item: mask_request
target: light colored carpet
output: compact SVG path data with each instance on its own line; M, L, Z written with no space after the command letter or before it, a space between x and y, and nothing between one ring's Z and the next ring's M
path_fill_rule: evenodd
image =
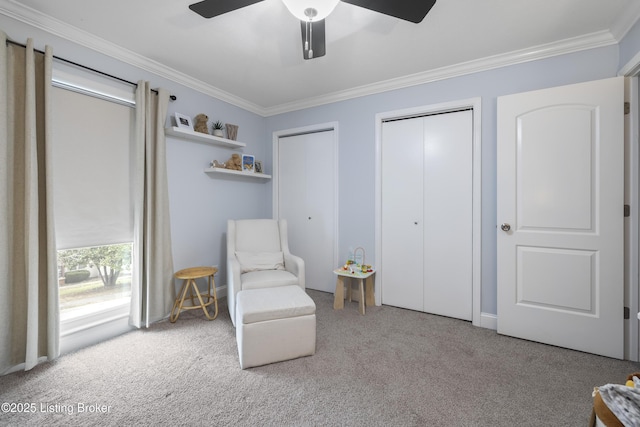
M0 402L36 403L37 412L24 414L0 413L0 425L185 425L256 426L586 426L590 416L593 386L623 382L629 373L640 370L640 365L501 336L490 330L473 327L467 322L385 306L368 308L365 316L358 315L356 303L347 304L343 311L333 311L333 294L308 291L317 304L317 348L315 356L244 370L239 369L234 330L222 300L220 317L212 322L195 312L182 313L177 323L164 322L61 357L58 361L0 378ZM85 412L96 407L88 405L108 406L108 413Z

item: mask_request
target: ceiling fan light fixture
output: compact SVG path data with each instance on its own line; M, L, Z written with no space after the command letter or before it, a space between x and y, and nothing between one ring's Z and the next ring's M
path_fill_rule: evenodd
M325 19L335 8L339 1L340 0L283 0L283 2L290 12L297 18L303 21L317 21ZM310 12L309 9L316 12Z

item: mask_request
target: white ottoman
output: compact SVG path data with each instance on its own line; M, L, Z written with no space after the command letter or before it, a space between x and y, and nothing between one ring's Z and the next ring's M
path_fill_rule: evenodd
M278 287L246 290L238 292L236 303L236 335L240 365L243 369L315 354L316 334L316 328L315 303L306 293L303 289L296 285Z

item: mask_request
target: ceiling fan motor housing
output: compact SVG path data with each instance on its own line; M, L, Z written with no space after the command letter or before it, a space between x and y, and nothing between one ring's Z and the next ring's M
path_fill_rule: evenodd
M316 15L312 16L313 20L321 20L326 18L335 8L339 1L340 0L283 0L283 2L290 12L296 17L301 20L308 20L307 9L313 9Z

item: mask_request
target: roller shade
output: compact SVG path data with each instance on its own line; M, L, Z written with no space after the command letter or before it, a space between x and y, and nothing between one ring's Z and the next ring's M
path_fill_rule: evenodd
M131 192L132 162L132 125L134 118L134 109L128 106L54 86L52 91L53 101L52 124L54 196L54 209L57 245L57 249L66 249L129 242L133 240L133 209Z

